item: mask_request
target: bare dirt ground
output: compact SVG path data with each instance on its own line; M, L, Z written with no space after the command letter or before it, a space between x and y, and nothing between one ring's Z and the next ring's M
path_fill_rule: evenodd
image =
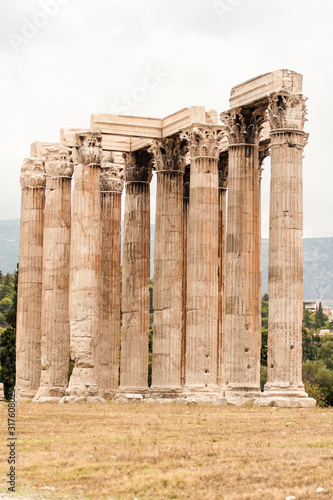
M0 451L1 468L0 499L135 499L276 499L294 498L299 499L333 499L333 408L293 409L216 407L211 405L159 404L93 404L51 405L53 404L17 403L16 430L16 474L16 493L8 495L6 477L9 468L7 442L7 404L1 404L0 411L2 445Z

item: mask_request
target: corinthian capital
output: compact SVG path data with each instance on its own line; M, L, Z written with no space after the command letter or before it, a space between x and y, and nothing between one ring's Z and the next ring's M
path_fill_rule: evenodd
M259 145L260 135L266 115L266 110L263 108L237 108L220 114L221 121L225 124L229 141L229 145L242 144Z
M21 170L20 182L22 189L33 188L45 188L45 172L44 163L41 159L37 158L26 158L23 163Z
M123 190L124 180L123 170L123 165L118 164L110 162L102 163L101 174L101 192L116 192L121 194Z
M306 99L300 94L296 95L287 93L283 93L279 94L275 93L269 97L268 114L271 130L280 129L288 129L303 130L304 124L306 120Z
M188 141L191 158L200 157L208 157L218 159L222 146L222 140L224 137L224 131L219 127L215 125L203 125L194 125L190 130L182 132L179 138Z
M148 151L154 156L152 162L156 171L167 171L171 172L176 171L184 173L185 172L186 158L185 158L188 151L187 143L178 137L176 138L169 138L154 140L151 145Z
M150 183L152 176L152 164L150 156L147 151L142 150L134 153L124 153L123 157L124 159L124 167L125 165L124 173L125 183Z
M74 166L72 158L72 150L69 148L65 148L58 146L47 148L45 158L45 170L48 177L58 177L71 178L73 174Z
M76 163L80 164L95 165L101 165L103 153L102 146L102 134L95 132L86 132L77 134L76 161Z

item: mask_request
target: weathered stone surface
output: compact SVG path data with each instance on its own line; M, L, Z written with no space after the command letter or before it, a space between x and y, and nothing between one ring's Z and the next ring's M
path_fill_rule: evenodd
M99 394L108 399L114 395L118 387L120 331L120 289L121 257L121 196L124 184L123 177L123 164L115 163L103 163L101 171L101 297L100 320L100 329L98 351L98 382Z
M281 395L274 397L275 396L270 397L270 396L260 398L254 402L256 406L266 407L270 407L295 408L295 407L300 408L308 408L315 407L316 403L315 399L307 397L290 397Z
M45 165L46 177L46 187L44 220L42 298L41 325L42 332L41 345L41 374L40 387L34 399L41 401L52 401L65 395L68 381L69 357L69 287L70 253L71 201L71 179L74 167L71 158L71 151L58 146L47 149Z
M230 108L250 105L254 103L267 102L268 96L273 93L288 92L295 94L298 94L302 92L302 75L290 70L284 69L261 75L234 87L231 91L230 104Z
M218 287L219 301L219 322L218 345L218 383L220 387L223 384L224 376L224 368L223 357L225 337L225 280L226 258L226 233L227 211L227 196L228 174L228 156L225 156L220 159L218 167L219 179L219 262L219 267L218 271L219 281Z
M43 246L44 213L45 195L45 177L44 162L37 158L31 158L24 161L21 172L22 199L21 208L20 251L20 269L18 285L17 321L16 336L16 398L33 398L39 387L41 371L41 318L42 296Z
M302 379L302 327L303 305L303 255L302 240L303 218L302 183L302 160L305 135L302 130L305 118L305 104L303 96L284 95L272 95L269 106L269 117L272 130L271 135L271 180L270 213L269 270L269 299L268 368L268 379L264 393L268 398L277 396L288 397L299 397L303 400L306 396Z
M183 278L183 177L185 170L185 156L187 152L186 146L178 139L167 139L160 141L154 141L150 149L153 154L153 160L157 175L157 199L156 203L154 287L153 303L154 313L153 338L152 379L151 395L160 395L166 396L181 390L183 310L183 296L182 292Z
M185 383L186 361L186 328L187 306L187 272L188 228L189 197L190 191L190 168L188 164L185 168L183 183L183 280L182 284L183 312L182 340L181 350L182 352L182 376L181 383L183 387Z
M150 273L150 188L151 174L150 157L145 151L140 154L124 154L126 191L124 231L122 294L121 362L121 369L119 393L120 398L122 394L131 393L146 393L148 389L148 354L150 303L149 291Z
M260 226L260 181L259 158L259 139L265 111L261 108L257 109L235 110L220 116L227 126L229 141L228 194L228 208L225 297L225 332L222 357L222 370L223 376L222 389L227 399L260 393L260 357L261 335L261 283L260 260L261 243Z
M70 297L70 351L75 363L66 394L71 397L86 398L96 396L98 391L97 356L97 346L99 335L100 304L101 236L100 167L102 157L101 138L99 134L86 133L78 135L76 155L76 161L82 161L75 166L73 201L72 209L73 213L71 231Z
M217 357L218 325L218 263L219 195L218 162L220 150L220 143L223 136L219 128L212 126L196 126L182 136L188 141L191 158L190 187L190 203L189 208L187 246L188 250L187 267L187 307L186 330L186 369L184 393L187 397L197 397L201 400L211 399L218 389Z
M239 405L311 406L316 403L305 393L301 375L302 270L302 155L307 136L303 131L306 109L301 75L288 70L279 70L250 80L231 89L231 110L221 114L223 125L218 125L217 112L200 107L187 108L162 119L99 114L92 117L92 130L61 129L60 146L37 141L31 148L33 158L26 161L22 169L22 215L17 336L17 394L20 399L34 397L41 402L103 401L116 393L117 400L129 400L129 393L151 401L184 400L188 403L202 401ZM271 151L272 158L270 219L268 380L263 398L260 391L261 292L260 210L262 162ZM154 305L155 310L152 373L152 388L148 390L149 290L150 260L150 183L153 165L157 173ZM122 300L121 379L118 387L120 300L120 231L123 172L126 182L124 257ZM71 238L70 233L71 192L70 181L73 170L69 147L76 165ZM70 348L75 365L67 390L69 321L70 325ZM46 170L46 203L44 211Z

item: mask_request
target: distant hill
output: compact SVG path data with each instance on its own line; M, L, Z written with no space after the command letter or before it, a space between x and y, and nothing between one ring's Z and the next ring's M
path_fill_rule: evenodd
M304 300L319 300L330 305L329 302L333 300L333 238L305 238L303 242L304 268L304 287L303 292L304 296ZM262 239L262 289L263 293L268 292L268 239Z
M9 273L13 273L15 270L18 262L19 248L20 219L12 219L8 220L0 221L0 269L4 274Z
M304 256L304 300L320 300L324 303L330 303L333 299L333 238L308 238L303 240ZM0 221L0 269L3 273L12 272L16 269L19 251L19 218L10 220ZM268 239L262 239L262 293L268 292ZM151 277L153 277L154 268L153 263L154 249L155 225L151 224Z

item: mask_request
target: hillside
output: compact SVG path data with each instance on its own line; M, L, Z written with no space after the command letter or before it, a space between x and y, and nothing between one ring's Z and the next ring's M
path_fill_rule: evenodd
M17 265L19 252L19 243L20 223L20 219L12 219L8 220L0 221L0 269L4 274L9 273L13 273L15 270Z
M333 238L308 238L303 240L304 254L304 300L320 300L326 303L333 300ZM0 221L0 270L4 273L10 272L11 273L15 270L18 259L19 249L19 218L10 220ZM262 239L262 293L268 292L268 239ZM151 276L153 276L153 262L154 248L155 226L151 224Z

